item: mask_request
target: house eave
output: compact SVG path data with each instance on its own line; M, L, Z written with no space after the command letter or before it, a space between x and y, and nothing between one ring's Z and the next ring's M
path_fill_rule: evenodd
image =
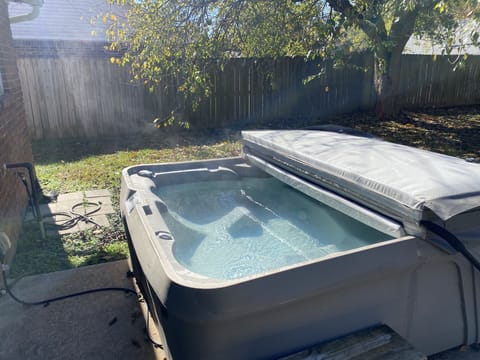
M10 2L24 3L32 7L31 12L24 15L20 15L9 18L10 24L18 23L21 22L26 21L30 21L36 18L37 18L40 13L40 8L43 6L44 2L43 0L5 0L7 3Z

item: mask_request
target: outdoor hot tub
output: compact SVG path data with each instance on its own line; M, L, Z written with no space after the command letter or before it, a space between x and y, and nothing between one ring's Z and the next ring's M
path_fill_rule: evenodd
M479 274L474 267L480 234L480 166L459 159L365 137L325 131L243 131L244 150L241 157L215 160L133 166L125 169L122 174L121 209L128 236L133 270L167 347L168 356L175 359L264 359L281 357L320 343L379 324L386 324L422 352L431 354L464 344L479 343ZM451 236L462 245L470 260L460 253Z

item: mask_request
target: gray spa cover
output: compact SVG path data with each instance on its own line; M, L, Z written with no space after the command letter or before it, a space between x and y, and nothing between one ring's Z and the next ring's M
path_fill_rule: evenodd
M331 132L308 130L274 130L270 131L242 131L245 157L251 154L363 205L404 222L417 222L435 215L445 221L461 213L480 207L480 164L469 163L461 159L374 139Z

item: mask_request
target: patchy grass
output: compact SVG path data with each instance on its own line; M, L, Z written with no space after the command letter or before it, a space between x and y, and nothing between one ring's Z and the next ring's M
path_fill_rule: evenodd
M176 134L164 136L162 140L158 140L159 135L155 136L139 136L90 140L51 141L35 142L33 146L37 176L44 191L56 190L62 193L85 190L100 189L106 188L114 191L119 189L121 170L126 167L144 163L171 162L225 157L238 155L241 147L239 142L235 137L227 135L221 136L215 134L211 136L201 134L197 136L186 133L182 136Z
M170 162L235 156L240 153L241 146L238 133L198 133L163 131L146 135L124 136L89 140L79 139L34 142L33 146L37 176L45 193L52 189L62 193L103 188L109 189L113 195L112 201L117 214L110 216L110 228L99 231L91 230L51 239L46 242L39 241L38 227L35 223L26 225L18 245L17 253L12 269L12 276L53 271L124 258L128 255L128 251L118 209L121 170L126 167L142 163ZM393 121L379 121L371 114L353 114L339 118L306 122L297 127L327 123L332 123L347 126L368 132L387 140L473 160L480 162L480 107L460 108L411 112L406 112ZM296 127L291 123L286 123L283 128L291 128Z

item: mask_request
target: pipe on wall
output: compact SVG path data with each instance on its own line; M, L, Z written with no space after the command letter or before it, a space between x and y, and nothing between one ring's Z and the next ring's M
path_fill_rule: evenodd
M44 0L6 0L7 3L10 2L24 3L31 6L32 8L31 12L27 14L23 15L15 16L11 18L9 18L10 24L19 23L19 22L28 21L35 19L40 13L40 9L43 5L44 4Z
M29 177L30 189L27 188L28 196L32 198L32 206L34 207L35 211L36 218L39 225L42 239L46 239L46 234L42 216L39 205L38 183L33 165L27 162L22 163L4 163L2 167L5 174L8 169L13 169L22 168L27 170Z

